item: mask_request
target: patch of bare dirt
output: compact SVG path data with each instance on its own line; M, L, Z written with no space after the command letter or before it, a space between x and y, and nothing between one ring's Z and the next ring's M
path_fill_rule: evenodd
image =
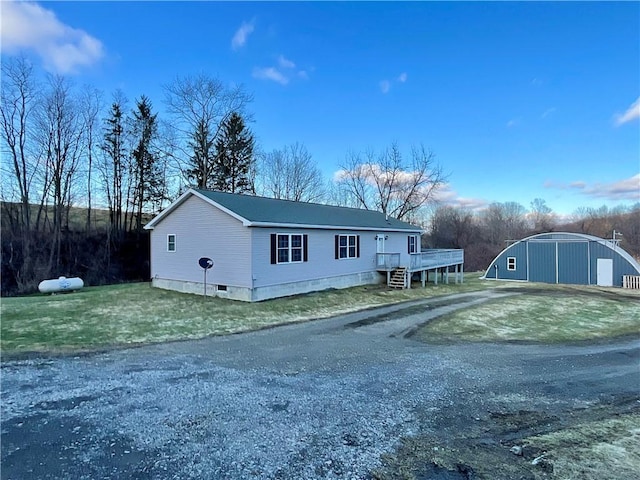
M458 405L438 411L422 412L425 428L420 435L403 439L396 452L383 458L383 466L372 473L372 477L377 480L536 480L561 478L554 473L554 464L558 457L558 452L546 447L544 442L531 441L531 437L572 430L579 432L581 427L612 418L631 418L634 422L640 413L640 397L622 396L596 405L559 408L555 406L543 409L532 404L533 409L522 409L520 401L512 410L508 404L474 406L463 413ZM594 438L593 441L614 442L613 438ZM612 478L625 478L612 471ZM568 445L569 449L579 447Z

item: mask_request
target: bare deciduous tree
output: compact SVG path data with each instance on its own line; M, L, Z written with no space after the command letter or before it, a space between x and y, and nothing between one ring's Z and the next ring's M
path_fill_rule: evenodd
M409 162L404 159L397 144L393 143L390 147L379 153L368 151L363 154L349 152L345 163L338 174L338 185L350 194L361 208L380 211L397 219L407 219L432 200L437 190L441 187L445 180L442 168L436 163L434 154L421 145L412 147Z
M73 93L69 81L62 76L54 76L49 79L48 90L44 97L42 108L38 120L38 129L40 133L40 140L46 163L46 170L50 173L51 188L49 192L52 203L52 233L51 242L52 246L49 259L49 269L59 264L60 258L60 251L63 229L68 230L69 212L71 205L74 183L77 179L77 171L79 166L83 145L82 141L85 127L80 114L78 102Z
M38 166L37 159L27 151L31 133L30 129L32 117L37 104L37 87L34 80L32 65L23 57L2 61L2 81L0 115L3 151L7 153L7 157L3 156L3 178L12 178L11 185L5 185L5 193L7 189L17 191L17 198L20 204L19 221L19 227L27 232L31 229L31 211L30 207L32 182ZM9 160L10 166L5 164L5 159Z
M186 181L191 182L196 178L198 187L207 188L212 187L210 175L213 170L207 162L212 161L212 155L197 149L210 145L218 139L223 125L234 112L242 114L244 119L248 120L245 110L247 105L253 100L252 96L246 92L242 86L228 86L219 79L204 74L193 76L178 77L171 83L164 86L166 107L173 120L172 124L176 131L175 137L179 139L175 152L165 152L177 162Z
M444 205L440 205L435 211L431 219L431 231L430 236L433 244L440 248L465 248L473 242L477 229L476 223L473 214L470 210L463 208Z
M556 223L556 219L551 208L547 206L546 201L540 198L535 198L530 205L530 217L533 230L537 233L551 231Z
M489 205L485 210L480 213L479 218L481 228L482 236L489 244L503 247L506 246L505 241L519 239L527 230L526 211L524 207L516 202L512 202L498 203L496 202Z
M325 189L322 174L312 158L311 154L303 144L295 143L262 155L259 173L260 194L274 198L306 202L319 202L325 199Z
M86 194L87 204L86 230L88 233L91 229L92 213L93 172L97 130L99 126L99 116L103 106L103 101L102 92L94 88L88 86L82 91L81 98L81 113L85 128L85 132L86 176L87 185Z
M28 151L33 140L32 121L38 102L38 91L34 78L32 65L23 57L3 59L2 67L0 115L2 143L2 192L3 200L17 200L17 208L13 208L8 202L3 204L12 227L9 231L16 237L16 255L11 254L7 262L20 290L24 289L32 276L33 261L32 250L33 237L32 212L31 208L33 181L38 169L39 157ZM7 237L6 225L3 236Z

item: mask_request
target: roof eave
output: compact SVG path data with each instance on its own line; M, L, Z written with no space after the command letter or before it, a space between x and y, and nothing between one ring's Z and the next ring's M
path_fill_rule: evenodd
M235 212L214 201L206 196L191 188L190 188L164 210L151 220L143 229L153 230L156 224L157 224L185 201L192 195L197 197L224 212L243 223L243 225L248 226L249 220L239 215Z
M311 224L284 223L274 222L260 222L255 221L244 223L247 227L273 228L290 228L311 229L334 230L370 231L395 232L419 232L421 235L425 231L419 227L411 228L378 227L372 226L327 225Z

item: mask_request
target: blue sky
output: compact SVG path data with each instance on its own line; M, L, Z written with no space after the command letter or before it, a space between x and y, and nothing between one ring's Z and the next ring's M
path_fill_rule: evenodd
M445 202L477 208L492 202L516 201L527 207L534 198L543 198L556 213L569 214L579 206L628 205L640 200L640 3L554 3L472 2L356 3L75 2L49 2L24 4L2 1L2 54L26 53L46 70L71 76L77 84L91 83L109 95L120 87L132 101L144 93L162 113L163 86L176 77L203 72L234 84L243 84L254 96L252 129L265 151L296 142L304 143L328 179L338 170L349 150L381 149L396 141L407 154L411 145L421 143L433 150L450 179L440 198Z

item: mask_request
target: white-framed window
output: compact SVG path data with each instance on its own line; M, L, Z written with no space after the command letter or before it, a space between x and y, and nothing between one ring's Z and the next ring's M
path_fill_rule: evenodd
M170 252L175 252L176 250L176 234L168 234L167 237L167 251Z
M416 235L410 235L408 238L408 253L411 254L418 253L418 236Z
M303 234L277 234L277 238L276 242L277 248L277 263L298 263L303 261Z
M336 258L340 259L344 259L355 258L359 257L359 240L358 235L337 235L337 247Z
M507 270L510 271L515 271L516 269L516 257L507 257Z

